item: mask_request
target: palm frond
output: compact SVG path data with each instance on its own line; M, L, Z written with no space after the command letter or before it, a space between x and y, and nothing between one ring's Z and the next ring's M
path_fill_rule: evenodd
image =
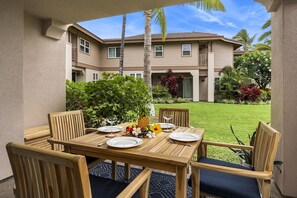
M192 5L198 8L199 9L206 11L223 11L225 12L226 10L222 2L220 1L222 0L199 0L195 1L197 2L189 3L189 5Z
M161 29L162 39L163 43L165 41L167 32L167 22L165 12L163 8L157 8L153 10L152 14L152 18L154 18L155 22L159 25Z
M271 46L267 44L263 43L259 43L254 45L255 49L255 50L264 51L271 51Z
M261 41L271 36L271 30L268 30L270 31L265 32L259 37L258 41Z
M271 26L271 18L267 20L262 26L262 28L263 30Z

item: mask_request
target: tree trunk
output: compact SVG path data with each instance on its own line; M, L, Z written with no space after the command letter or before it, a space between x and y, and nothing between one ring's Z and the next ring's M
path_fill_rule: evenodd
M121 42L120 55L119 68L119 72L122 77L123 75L124 59L124 50L125 38L126 22L126 14L123 15L122 28Z
M152 13L152 9L145 11L145 25L144 44L144 81L148 87L149 89L150 94L152 95L152 91L151 72L151 59L150 61L151 55L151 23Z

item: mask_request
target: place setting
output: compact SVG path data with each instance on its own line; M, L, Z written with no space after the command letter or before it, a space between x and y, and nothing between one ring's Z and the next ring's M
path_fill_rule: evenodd
M193 145L189 143L195 142L201 139L201 136L196 134L184 132L173 132L167 137L169 137L168 141L172 144L178 144L191 147Z

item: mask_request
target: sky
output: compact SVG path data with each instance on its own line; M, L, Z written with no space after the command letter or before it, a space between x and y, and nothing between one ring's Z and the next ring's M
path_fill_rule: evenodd
M226 12L212 11L214 12L206 12L191 5L179 5L164 7L165 11L167 23L167 33L188 32L204 32L222 35L228 38L232 38L238 32L242 29L247 29L249 34L252 35L257 34L257 38L264 32L261 27L267 19L271 16L262 5L252 0L221 0L226 8ZM77 23L99 37L104 39L109 38L121 38L122 16L115 16L113 17L104 18ZM131 36L145 33L144 32L144 16L143 12L138 12L134 13L127 14L126 36ZM152 34L160 33L160 27L152 20ZM258 42L256 38L254 42Z

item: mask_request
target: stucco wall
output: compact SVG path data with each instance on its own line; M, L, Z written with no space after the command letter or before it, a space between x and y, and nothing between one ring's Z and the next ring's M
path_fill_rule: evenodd
M85 81L88 82L93 81L93 73L97 73L98 74L98 78L101 79L101 72L95 70L87 69L85 71Z
M151 64L153 66L198 66L198 55L199 51L197 42L178 42L172 43L168 42L168 43L163 44L163 57L155 57L154 52L154 46L162 44L163 43L153 43L152 47ZM125 60L124 65L127 67L139 67L143 66L143 56L144 58L143 44L139 43L140 44L125 44ZM110 45L108 46L103 46L101 49L101 67L114 67L119 65L119 58L114 58L108 59L107 51L108 47L114 47L118 45ZM183 43L192 43L192 51L191 56L182 56L181 47Z
M65 32L61 40L54 40L42 35L42 28L43 22L39 19L25 13L24 28L24 64L23 68L24 76L24 126L25 128L47 124L48 123L47 116L48 113L56 111L61 111L65 110L65 86L66 44L66 36Z
M232 44L225 43L221 41L215 41L217 42L213 42L212 49L214 53L215 59L215 68L223 68L228 65L233 66L233 53L234 49Z
M297 29L297 21L295 20L297 17L297 4L295 0L283 0L280 7L278 9L273 15L272 22L272 75L272 126L282 133L282 138L279 151L276 159L284 161L282 167L281 165L282 173L281 173L276 169L274 173L276 182L283 194L287 196L297 197L297 190L296 186L297 176L297 171L296 167L297 161L296 155L297 147L297 135L296 131L297 125L297 107L296 105L297 91L296 87L297 83L297 72L296 68L297 58L297 52L295 49L297 45L296 35Z
M66 72L65 70L66 79L71 81L72 79L72 44L68 42L66 42L66 61L65 66Z
M1 26L0 31L0 84L0 149L1 156L0 165L0 180L8 177L12 175L12 173L6 151L5 145L9 142L16 142L23 143L23 35L24 31L23 16L23 0L16 0L14 1L1 1L0 12L0 22Z
M85 35L84 33L78 32L77 39L77 46L78 62L86 64L97 67L101 66L100 65L100 50L99 43L95 40ZM90 54L87 54L80 51L80 38L82 38L90 42Z

